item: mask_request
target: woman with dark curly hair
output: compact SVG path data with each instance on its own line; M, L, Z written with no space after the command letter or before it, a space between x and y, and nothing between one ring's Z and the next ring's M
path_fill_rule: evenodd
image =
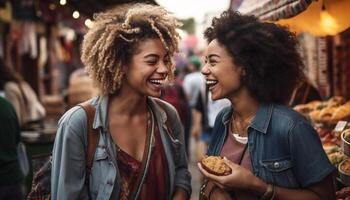
M254 16L245 16L233 11L226 11L218 18L214 18L211 27L207 28L204 34L209 43L205 57L205 64L201 70L214 100L228 98L233 105L222 110L216 119L213 134L213 138L208 150L208 155L220 156L224 157L224 161L233 171L227 176L216 176L203 169L202 164L198 164L200 170L207 179L201 189L201 195L211 199L296 199L300 200L327 199L335 199L335 193L333 184L332 173L335 169L329 162L316 132L305 118L286 106L294 88L302 76L302 61L297 52L297 41L295 36L284 27L271 23L258 21Z
M77 106L69 110L60 120L53 151L51 185L52 200L83 199L160 199L185 199L189 197L191 192L191 177L187 168L187 161L182 126L177 113L173 106L155 97L160 97L162 87L168 79L172 77L173 65L171 58L178 49L179 34L175 31L179 24L176 19L172 16L162 7L140 3L124 5L96 15L93 27L84 37L82 48L82 59L87 71L99 88L101 95L88 101L97 109L93 120L93 128L98 130L99 138L92 165L91 173L86 173L86 168L88 145L86 134L87 126L86 115L82 107Z

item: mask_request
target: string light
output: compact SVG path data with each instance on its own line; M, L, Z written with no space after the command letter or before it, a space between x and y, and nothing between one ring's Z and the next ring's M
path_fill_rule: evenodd
M80 15L81 14L77 11L74 11L72 15L74 19L78 19Z
M66 5L67 1L65 0L60 0L60 5L63 5L61 6Z
M338 26L337 21L331 16L329 12L328 13L325 7L324 3L323 1L322 8L320 15L320 20L321 18L320 24L323 30L327 33L332 35L333 33L334 35L338 28Z
M84 23L88 28L92 28L93 24L93 23L90 19L86 19Z

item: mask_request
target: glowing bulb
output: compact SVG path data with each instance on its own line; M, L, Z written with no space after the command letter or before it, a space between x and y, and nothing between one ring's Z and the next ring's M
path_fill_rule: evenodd
M338 26L337 22L326 10L322 10L320 14L320 18L321 20L320 24L323 30L327 33L333 35L337 33Z
M93 24L93 23L90 19L86 19L84 23L85 23L85 24L88 28L92 28Z
M74 11L72 15L74 19L75 19L79 18L80 14L78 11Z
M65 0L60 0L60 5L66 5L67 1Z

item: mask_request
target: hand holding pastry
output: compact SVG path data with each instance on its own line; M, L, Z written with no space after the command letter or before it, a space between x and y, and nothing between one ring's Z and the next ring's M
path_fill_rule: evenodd
M223 160L226 165L231 169L231 173L230 173L226 175L216 175L205 169L202 163L198 163L198 166L202 174L206 177L214 182L218 187L228 189L236 188L247 189L251 189L255 187L256 185L254 184L264 184L260 179L253 175L250 171L245 168L230 161L225 158Z

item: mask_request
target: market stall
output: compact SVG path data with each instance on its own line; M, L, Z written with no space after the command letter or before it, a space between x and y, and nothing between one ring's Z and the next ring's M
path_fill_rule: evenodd
M342 0L331 0L309 1L305 0L285 1L276 1L266 0L262 1L252 0L231 0L231 9L237 10L242 13L256 15L260 20L272 21L279 24L287 26L297 34L300 44L300 52L304 60L305 68L305 73L309 80L306 81L311 83L317 89L321 96L321 100L317 100L301 104L294 106L294 109L302 114L309 119L316 130L320 138L325 151L332 164L338 169L337 182L337 199L344 199L350 197L350 99L350 19L347 14L350 8L350 1Z

